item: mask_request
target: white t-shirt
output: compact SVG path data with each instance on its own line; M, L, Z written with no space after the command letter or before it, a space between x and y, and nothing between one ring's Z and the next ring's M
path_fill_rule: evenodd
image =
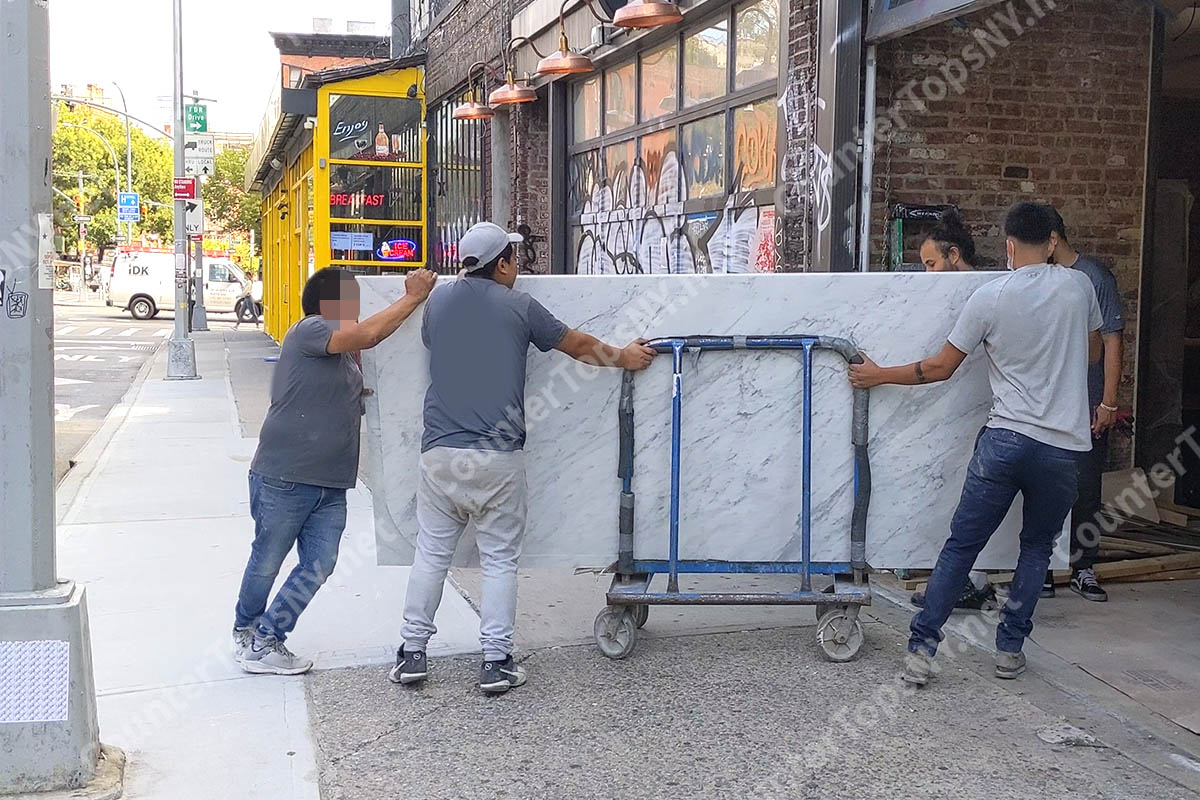
M1073 451L1090 451L1092 444L1087 385L1089 332L1100 329L1103 322L1095 291L1087 275L1066 267L1044 264L1023 267L978 288L970 297L947 341L968 355L982 342L987 360L993 403L986 426L1012 430L1049 445Z

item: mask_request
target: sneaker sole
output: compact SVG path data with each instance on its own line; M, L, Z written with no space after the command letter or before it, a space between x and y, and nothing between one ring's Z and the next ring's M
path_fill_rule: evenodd
M1087 600L1093 602L1107 602L1108 598L1107 594L1101 595L1093 595L1085 592L1071 585L1070 590Z
M995 672L995 676L999 679L1009 680L1014 679L1025 672L1027 667L1023 666L1012 670L996 668Z
M428 672L416 673L397 673L394 668L388 675L389 681L396 684L404 685L408 685L419 682L427 678Z
M902 674L901 679L906 683L915 686L925 686L928 682L928 678L926 677L911 676L907 674Z
M515 682L506 680L489 684L479 684L479 688L486 693L501 694L506 692L513 688L517 688L525 684L525 681Z
M297 675L306 673L312 669L312 664L300 667L290 669L265 665L258 661L254 660L243 660L240 665L244 671L251 674L269 674L285 676Z

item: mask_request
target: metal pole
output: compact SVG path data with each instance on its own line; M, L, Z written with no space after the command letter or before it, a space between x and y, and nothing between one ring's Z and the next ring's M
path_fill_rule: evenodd
M168 344L167 379L198 379L194 343L189 337L187 328L188 318L189 278L187 240L185 225L185 200L177 199L174 204L175 271L175 286L174 333ZM173 138L174 142L174 173L177 178L185 175L184 143L184 107L182 53L182 0L173 0L174 104Z
M85 267L86 253L86 223L80 222L78 226L78 248L80 281L78 291L81 302L84 298L84 287L86 283ZM78 178L78 197L81 201L76 204L76 214L83 214L82 200L84 187L83 181L84 173L79 169Z
M864 120L861 134L862 150L860 200L860 220L858 262L858 270L867 273L870 269L870 252L873 170L876 136L876 45L869 45L866 54L864 82Z
M4 695L0 704L0 794L75 788L90 781L96 769L99 746L90 646L87 634L85 591L72 582L57 580L55 545L53 347L53 237L48 3L3 1L0 7L0 117L0 140L3 144L4 165L0 172L0 228L7 244L0 251L0 414L3 450L0 460L0 647L4 663Z
M192 311L192 331L208 331L206 309L204 303L204 285L205 281L203 247L203 238L195 243L195 302Z
M113 82L119 93L123 104L126 134L126 192L132 193L132 158L131 135L131 121L128 115L128 108L126 100L122 87ZM126 244L132 246L133 232L133 223L128 221Z

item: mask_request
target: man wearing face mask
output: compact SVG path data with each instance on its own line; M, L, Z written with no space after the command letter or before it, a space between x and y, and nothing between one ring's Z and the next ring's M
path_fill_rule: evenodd
M484 658L478 686L487 693L503 693L526 682L524 670L512 658L517 593L516 572L526 520L526 488L524 463L525 425L524 399L527 351L531 344L544 352L555 349L591 365L640 370L648 366L656 352L639 339L622 348L614 348L585 333L568 328L528 294L513 289L518 274L514 248L523 238L487 221L471 227L457 245L464 272L457 281L432 295L423 318L422 339L430 354L430 385L424 402L424 429L416 503L418 538L404 609L403 642L388 678L395 683L415 684L428 677L426 649L455 549L468 523L473 524L483 577L480 632Z
M1032 618L1055 541L1077 496L1076 464L1080 454L1091 450L1091 416L1087 393L1087 366L1100 360L1102 316L1092 284L1082 272L1048 263L1053 249L1053 221L1045 206L1021 202L1008 213L1005 223L1006 247L1012 273L983 285L971 295L941 351L933 357L903 366L880 367L869 359L850 367L850 382L858 389L886 384L915 385L949 379L968 354L983 345L993 400L987 423L980 432L947 539L928 583L924 608L913 617L903 678L909 684L924 685L933 673L933 659L946 621L976 558L1005 517L1018 491L1024 496L1020 551L1009 596L1002 608L996 638L995 673L999 678L1015 678L1026 669L1022 643L1032 630Z

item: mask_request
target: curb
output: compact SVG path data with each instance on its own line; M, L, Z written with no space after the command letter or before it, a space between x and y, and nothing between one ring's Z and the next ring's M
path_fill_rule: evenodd
M55 487L56 524L61 524L79 496L83 484L94 471L104 451L127 418L138 393L154 367L164 346L161 342L143 364L119 402L112 407L100 427L71 460L72 465Z

